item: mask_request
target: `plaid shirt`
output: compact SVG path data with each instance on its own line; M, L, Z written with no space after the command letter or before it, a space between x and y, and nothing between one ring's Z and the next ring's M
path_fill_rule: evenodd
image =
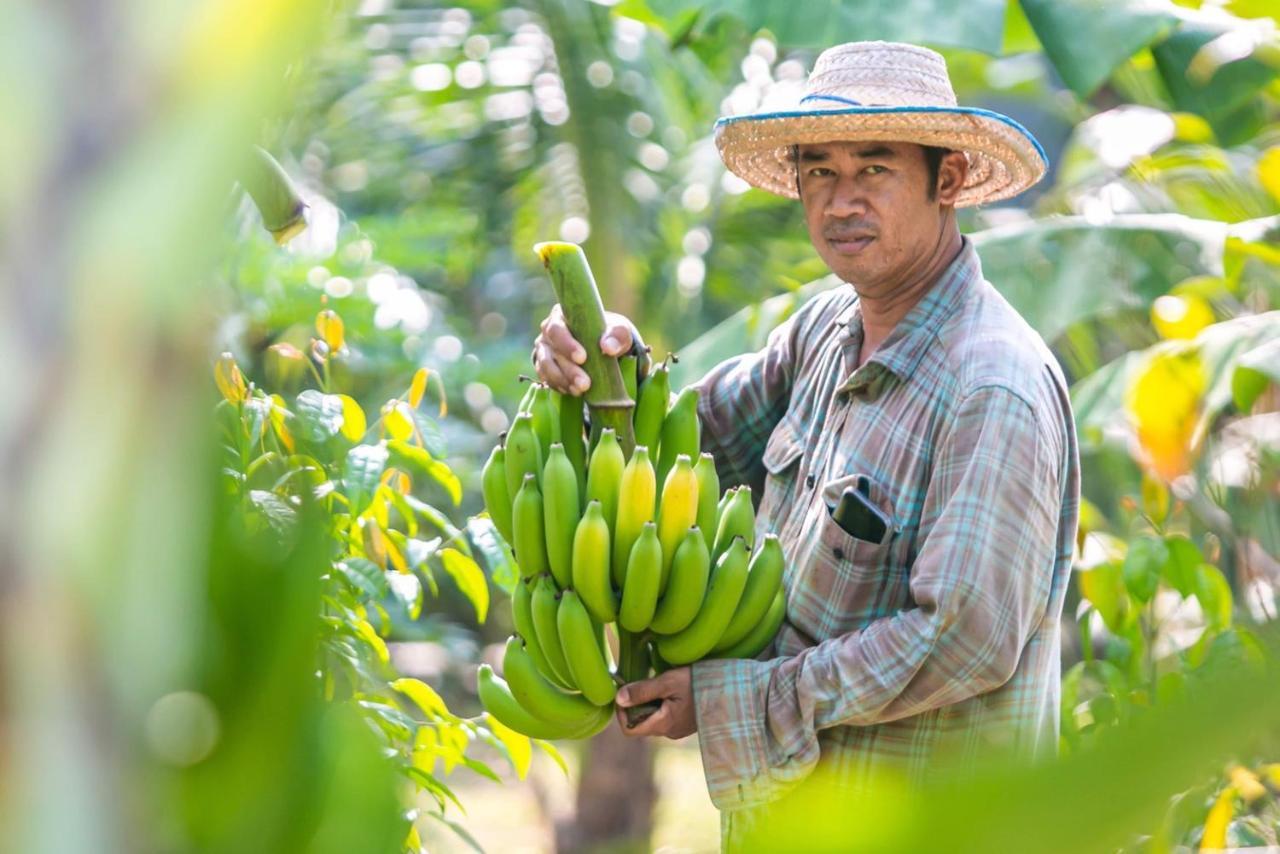
M710 796L727 820L744 822L821 768L823 779L854 788L889 767L909 784L927 781L944 756L965 764L1001 748L1023 757L1051 756L1058 746L1060 622L1078 519L1079 460L1067 385L1055 359L1039 336L983 277L976 252L967 238L955 261L861 368L862 319L854 288L844 285L813 298L773 332L764 350L724 361L700 381L703 449L714 454L724 484L747 483L760 498L756 534L777 533L786 557L787 619L765 660L708 660L693 665L692 676L700 745ZM834 522L826 506L863 475L869 481L869 497L894 523L881 544L853 537Z

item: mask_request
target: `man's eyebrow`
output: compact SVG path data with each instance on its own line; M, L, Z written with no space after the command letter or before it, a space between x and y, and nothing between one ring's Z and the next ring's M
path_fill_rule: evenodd
M869 158L890 159L896 157L896 152L890 148L883 146L874 146L856 152L857 156L863 158Z
M867 159L891 159L896 157L897 153L889 147L881 145L876 145L853 152L856 157ZM830 160L830 155L826 150L806 149L800 152L800 162L821 162Z
M819 162L829 160L830 156L826 151L807 149L800 152L800 160L803 162Z

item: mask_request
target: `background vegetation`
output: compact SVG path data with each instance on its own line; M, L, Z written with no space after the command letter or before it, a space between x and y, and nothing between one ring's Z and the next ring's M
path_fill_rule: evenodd
M0 353L9 357L0 427L6 477L0 555L0 820L13 850L373 850L625 845L715 846L691 743L658 754L608 735L563 757L480 716L472 691L475 665L507 632L505 549L479 511L478 470L518 399L533 334L552 297L529 248L538 239L582 241L612 308L630 314L658 353L678 349L682 382L762 338L806 296L829 286L793 203L749 190L720 166L709 134L715 117L786 100L824 46L861 37L928 43L945 53L961 102L1008 112L1046 143L1054 168L1040 187L1009 203L963 213L990 279L1052 346L1070 377L1086 473L1077 580L1064 617L1062 763L1044 770L996 769L982 786L878 804L806 829L807 837L905 850L947 837L955 850L1145 848L1276 843L1279 784L1273 622L1280 569L1280 13L1264 1L862 0L811 9L759 0L457 2L66 2L3 6L6 129L0 137L0 231L4 236ZM258 145L277 158L306 207L306 230L279 246L269 208L247 197Z

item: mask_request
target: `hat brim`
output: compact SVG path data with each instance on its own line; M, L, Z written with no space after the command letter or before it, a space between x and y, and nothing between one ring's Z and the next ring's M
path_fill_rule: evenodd
M793 199L797 198L796 167L791 154L792 145L844 141L881 141L914 143L965 151L969 158L969 174L955 204L960 208L1011 198L1041 180L1048 167L1047 155L1035 137L1015 120L993 111L968 107L885 107L861 106L848 108L757 113L720 119L715 126L716 145L727 168L753 186Z

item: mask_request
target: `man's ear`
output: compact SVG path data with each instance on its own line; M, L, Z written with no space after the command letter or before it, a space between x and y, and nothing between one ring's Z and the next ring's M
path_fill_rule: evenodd
M939 165L937 193L937 199L941 205L950 206L954 205L966 180L969 166L967 156L962 151L951 151L944 155Z

